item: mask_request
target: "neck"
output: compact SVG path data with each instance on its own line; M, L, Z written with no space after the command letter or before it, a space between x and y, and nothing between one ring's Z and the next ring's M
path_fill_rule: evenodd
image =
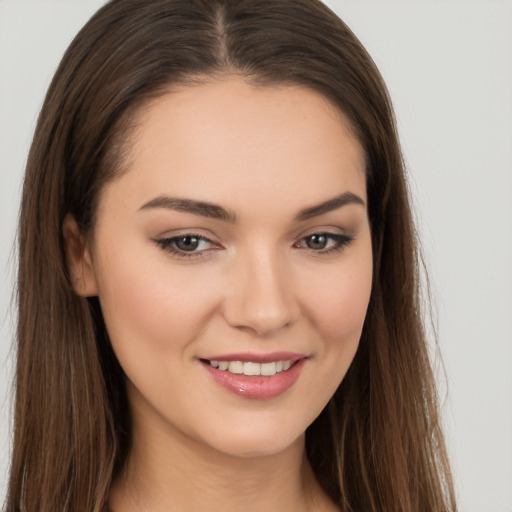
M142 432L134 425L133 445L123 472L114 483L110 499L111 512L149 511L154 512L173 510L221 512L240 510L248 512L269 512L291 510L298 512L331 510L329 503L315 479L305 455L305 444L303 435L283 451L277 454L254 457L238 457L225 454L176 432L171 436L155 430Z

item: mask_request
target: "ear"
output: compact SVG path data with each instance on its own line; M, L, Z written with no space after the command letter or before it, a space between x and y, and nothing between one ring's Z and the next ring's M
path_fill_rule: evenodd
M97 296L98 292L97 282L90 250L85 237L81 231L75 219L72 215L68 214L65 218L63 223L62 230L66 250L67 264L73 287L76 293L83 297Z

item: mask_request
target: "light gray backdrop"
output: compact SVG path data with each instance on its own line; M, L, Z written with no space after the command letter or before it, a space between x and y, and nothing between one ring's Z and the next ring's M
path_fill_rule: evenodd
M512 512L512 66L512 1L503 0L447 0L443 1L419 0L332 0L327 2L353 28L380 68L394 100L406 159L411 173L411 186L418 209L418 219L431 274L438 317L441 348L447 372L447 380L440 378L441 395L449 394L443 409L462 512ZM13 283L11 257L23 168L38 109L56 65L73 35L103 2L99 0L0 0L0 407L0 500L4 496L8 463L10 397L7 391L12 374L9 353L14 323L8 309Z

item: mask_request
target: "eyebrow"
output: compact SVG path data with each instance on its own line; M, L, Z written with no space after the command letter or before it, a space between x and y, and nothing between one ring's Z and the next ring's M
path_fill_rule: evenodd
M356 204L365 207L365 203L363 199L357 195L351 192L346 192L319 204L304 209L299 212L295 218L296 221L302 221L325 214L349 204Z
M216 219L232 223L237 223L237 215L233 212L213 203L189 199L164 196L160 196L145 204L139 209L142 210L157 208L162 208L171 209L180 212L193 214Z
M193 214L216 219L236 224L238 217L236 213L221 206L208 202L189 199L164 196L159 196L144 204L139 210L145 210L157 208L171 209L180 212ZM349 204L357 204L365 207L365 203L362 198L351 192L347 192L327 200L319 204L300 210L294 220L298 222L304 221L314 217L322 215L342 207Z

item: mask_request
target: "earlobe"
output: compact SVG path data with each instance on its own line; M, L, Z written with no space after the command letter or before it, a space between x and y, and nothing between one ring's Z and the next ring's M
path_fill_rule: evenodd
M90 250L86 241L86 237L81 231L73 215L67 214L63 223L62 230L66 251L67 264L72 285L76 293L83 297L98 296L97 282Z

